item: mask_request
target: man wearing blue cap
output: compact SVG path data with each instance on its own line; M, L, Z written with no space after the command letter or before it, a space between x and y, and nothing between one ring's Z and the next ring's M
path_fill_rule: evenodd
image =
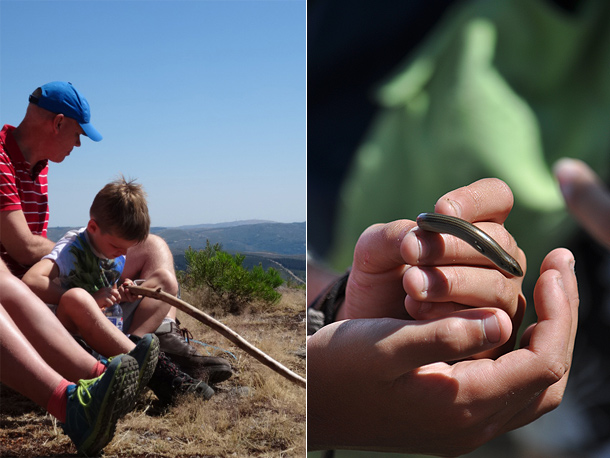
M0 242L0 255L14 274L21 277L29 267L51 251L55 244L46 238L48 219L47 173L49 161L61 163L75 146L80 147L80 136L85 135L97 142L103 138L90 123L91 114L88 102L70 83L53 82L36 89L29 99L30 103L23 120L16 128L6 124L0 132L0 224L2 231Z

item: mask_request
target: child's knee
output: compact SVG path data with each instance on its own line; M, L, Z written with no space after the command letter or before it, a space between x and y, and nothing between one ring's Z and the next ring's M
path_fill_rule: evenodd
M85 290L81 288L71 288L62 295L59 302L59 307L65 308L67 307L71 309L76 306L82 307L84 305L92 299L91 295Z
M81 288L72 288L65 292L60 299L56 311L56 316L68 331L73 334L77 334L81 332L80 326L83 324L83 318L91 315L93 305L89 304L93 297L88 292Z

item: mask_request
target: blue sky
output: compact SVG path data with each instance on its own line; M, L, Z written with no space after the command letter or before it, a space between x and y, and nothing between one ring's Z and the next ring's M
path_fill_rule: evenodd
M49 190L51 211L50 226L76 226L86 224L90 203L101 187L121 173L142 183L147 191L153 226L171 226L253 219L293 222L306 220L306 6L304 0L67 0L0 0L0 123L18 125L25 113L28 95L38 86L54 80L70 81L91 103L92 123L105 138L98 144L83 136L82 143L62 164L49 164Z

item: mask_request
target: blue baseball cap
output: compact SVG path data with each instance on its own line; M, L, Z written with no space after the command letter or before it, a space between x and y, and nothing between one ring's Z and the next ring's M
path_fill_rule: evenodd
M86 99L68 82L55 81L44 85L40 87L42 92L40 97L30 96L29 101L48 111L58 114L62 114L77 121L82 128L86 136L92 140L97 142L102 140L102 136L90 123L90 108Z

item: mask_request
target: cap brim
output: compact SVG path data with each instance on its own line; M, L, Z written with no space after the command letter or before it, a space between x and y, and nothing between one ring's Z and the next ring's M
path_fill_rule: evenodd
M96 142L97 142L101 141L103 137L102 136L91 124L87 123L88 124L80 124L86 136L90 138L92 140Z

